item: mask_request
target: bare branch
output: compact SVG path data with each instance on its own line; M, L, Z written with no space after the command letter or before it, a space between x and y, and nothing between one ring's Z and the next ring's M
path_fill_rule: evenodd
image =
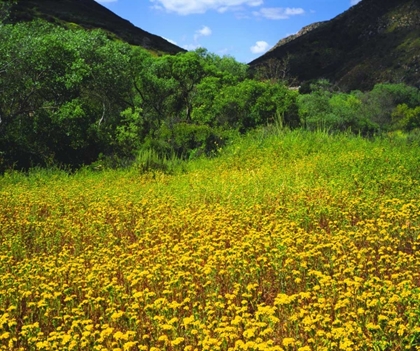
M98 129L104 120L106 112L106 109L105 102L102 102L103 106L102 116L101 117L99 121L98 122Z

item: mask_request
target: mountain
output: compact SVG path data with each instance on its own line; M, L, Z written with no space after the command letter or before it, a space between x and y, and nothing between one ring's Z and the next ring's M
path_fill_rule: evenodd
M28 21L37 18L41 18L51 22L67 26L72 26L76 25L88 29L94 29L99 28L118 38L131 44L141 46L147 49L160 53L174 54L185 50L171 43L159 36L151 34L135 26L131 23L115 14L100 4L93 0L18 0L12 7L10 18L12 22L23 21Z
M350 9L329 21L314 24L305 28L295 35L281 40L268 52L250 63L253 68L270 66L274 61L281 65L288 65L282 69L288 72L288 76L301 84L323 78L327 79L340 86L343 90L362 89L369 89L375 84L381 82L404 82L411 85L420 86L420 0L363 0Z

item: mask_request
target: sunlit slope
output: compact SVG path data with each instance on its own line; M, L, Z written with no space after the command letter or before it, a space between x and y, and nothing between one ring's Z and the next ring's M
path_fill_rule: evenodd
M1 350L228 350L416 350L419 344L420 256L418 251L420 230L419 147L397 139L372 141L352 137L296 132L278 136L259 131L254 136L233 145L218 158L189 164L187 173L170 176L157 173L140 176L136 170L78 174L74 176L34 174L29 179L10 173L0 180L0 337Z

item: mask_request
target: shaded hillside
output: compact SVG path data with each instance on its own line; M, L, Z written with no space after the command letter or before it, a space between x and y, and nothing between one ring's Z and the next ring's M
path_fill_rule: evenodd
M159 36L151 34L135 26L93 0L19 0L13 7L11 17L11 21L26 21L35 18L42 18L52 22L70 25L78 25L87 29L100 28L131 44L140 46L155 51L174 54L185 50L171 43Z
M326 78L338 84L344 89L369 89L377 82L403 82L413 85L420 86L420 2L416 0L363 0L357 5L333 19L293 37L284 39L277 44L273 49L249 64L253 67L257 67L266 63L272 58L278 59L282 62L287 62L289 75L301 83L322 78Z

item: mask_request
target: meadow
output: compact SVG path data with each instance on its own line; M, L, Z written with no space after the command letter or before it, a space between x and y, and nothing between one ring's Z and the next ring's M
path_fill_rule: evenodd
M140 350L155 351L234 350L289 351L420 350L420 146L395 136L369 140L357 136L298 131L277 133L261 129L229 146L213 159L199 159L185 164L183 169L169 174L158 172L140 173L135 166L126 170L81 170L72 175L57 171L32 171L28 176L8 171L0 180L0 350Z

